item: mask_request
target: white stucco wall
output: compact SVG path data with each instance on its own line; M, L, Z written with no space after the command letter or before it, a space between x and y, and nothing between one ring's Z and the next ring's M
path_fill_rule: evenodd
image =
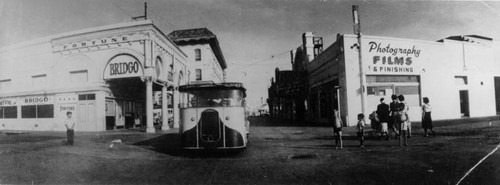
M181 46L181 48L188 56L189 66L191 73L190 80L195 82L196 76L195 69L202 69L202 81L212 81L216 83L223 82L223 71L216 57L215 56L213 51L209 44L198 44L196 45L189 45ZM195 61L195 49L201 49L201 61Z
M170 64L174 62L175 68L173 81L170 85L187 84L186 78L180 79L174 75L184 74L184 78L187 73L186 63L187 57L177 46L170 41L149 21L141 22L127 23L77 31L40 39L0 49L0 83L4 80L10 80L11 87L0 89L0 101L5 100L16 102L18 119L0 119L0 130L48 130L61 131L65 130L63 123L66 115L60 115L60 106L73 106L78 108L82 104L92 104L88 111L95 114L88 125L77 125L76 131L102 131L106 129L105 104L105 99L113 96L104 79L104 72L109 61L115 56L125 54L135 57L146 73L141 76L149 75L156 79L166 82L167 78L166 72L170 70ZM54 105L54 118L39 118L33 119L21 118L21 105L26 97L49 97L54 99L49 103ZM162 71L163 75L157 76L154 70L146 70L146 62L149 57L153 62L156 57L160 57L164 63ZM87 82L73 83L69 72L87 70ZM90 94L95 94L95 100L82 102L78 101L78 94ZM33 76L46 75L44 85L33 84ZM110 42L112 38L123 37L122 32L127 32L127 40L120 42ZM93 40L100 41L100 39L108 39L105 44L88 46ZM64 100L60 97L77 97L74 101ZM147 43L151 43L150 47L146 47ZM88 43L84 48L83 42ZM140 75L133 78L140 78Z
M460 105L459 90L469 90L469 103L470 117L492 116L496 114L495 100L494 77L500 75L498 56L494 56L499 50L491 45L461 42L445 39L444 42L437 42L391 38L367 36L363 36L362 46L364 70L368 74L394 75L394 73L378 73L370 72L367 65L373 62L373 56L369 54L369 42L374 41L380 43L384 46L389 44L393 47L410 48L414 46L421 49L420 57L413 57L414 72L408 73L401 73L396 75L415 75L420 76L420 102L422 97L429 97L433 110L433 119L437 120L461 118ZM361 112L361 101L358 53L357 48L350 48L357 42L357 38L353 35L344 35L345 65L346 76L345 83L348 115L349 119L349 125L354 125L357 120L356 115ZM420 108L418 104L410 105L410 117L415 121L420 121ZM468 80L468 85L457 85L455 82L455 76L467 76ZM373 105L366 108L368 113L376 109L375 103L370 103ZM390 94L384 96L386 103L390 103ZM391 54L383 53L379 53L380 56L391 56ZM466 70L463 66L465 56ZM404 56L398 54L395 56Z

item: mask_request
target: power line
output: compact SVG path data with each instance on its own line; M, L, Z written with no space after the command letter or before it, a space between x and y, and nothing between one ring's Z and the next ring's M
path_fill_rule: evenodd
M236 68L231 69L231 71L235 71L241 69L239 68L255 66L256 65L279 57L290 52L290 50L287 50L280 53L273 55L272 55L269 57L261 60L257 60L253 61L248 64L241 65L234 67Z

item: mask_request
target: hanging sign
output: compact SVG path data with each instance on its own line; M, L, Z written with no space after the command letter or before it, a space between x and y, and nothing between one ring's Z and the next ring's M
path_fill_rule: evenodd
M122 78L139 77L144 75L144 73L143 68L140 62L134 57L130 55L126 54L122 54L114 57L109 61L105 68L104 73L104 80L111 79Z

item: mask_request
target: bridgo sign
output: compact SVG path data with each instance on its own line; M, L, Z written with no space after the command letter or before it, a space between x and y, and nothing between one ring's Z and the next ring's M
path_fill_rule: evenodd
M423 43L418 43L414 42L393 40L371 39L368 39L365 46L363 59L364 59L364 64L367 69L366 74L417 74L421 73L422 55L425 54L421 49L424 48Z
M143 76L144 72L141 64L136 58L130 55L126 54L121 54L112 58L108 63L105 68L104 73L104 80L110 79L121 78L138 77Z

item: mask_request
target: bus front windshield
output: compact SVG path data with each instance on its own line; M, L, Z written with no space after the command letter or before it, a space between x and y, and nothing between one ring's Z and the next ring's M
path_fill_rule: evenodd
M187 96L187 102L182 103L182 107L186 108L205 107L244 107L244 94L241 90L235 89L204 89L202 90L195 90L184 92Z

